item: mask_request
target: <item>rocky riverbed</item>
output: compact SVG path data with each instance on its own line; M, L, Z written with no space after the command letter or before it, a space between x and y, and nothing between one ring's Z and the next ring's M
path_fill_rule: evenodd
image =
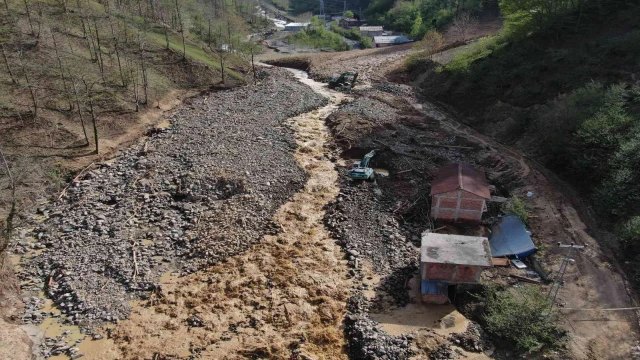
M172 273L186 274L220 262L251 247L267 234L280 231L272 218L280 206L304 185L306 176L293 157L295 143L292 132L283 122L291 117L326 104L327 100L297 81L286 70L270 69L260 84L202 95L190 99L171 116L169 128L158 129L110 162L97 164L75 179L60 199L41 206L16 232L12 248L13 253L23 255L19 274L24 292L34 295L27 299L23 319L25 323L38 323L52 314L42 310L42 301L35 300L42 288L61 310L64 321L89 329L105 321L116 322L129 316L129 300L146 297L158 289L161 276Z

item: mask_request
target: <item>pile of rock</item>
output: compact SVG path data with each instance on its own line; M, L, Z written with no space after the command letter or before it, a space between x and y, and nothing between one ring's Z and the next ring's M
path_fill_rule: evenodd
M297 81L285 70L269 69L270 75L260 84L193 98L171 116L171 128L155 131L149 138L126 150L112 163L101 164L87 171L71 184L62 200L41 206L25 227L16 232L13 249L20 254L37 251L32 259L23 258L20 275L25 290L35 293L43 288L68 320L86 328L104 321L117 321L129 316L128 300L143 297L156 288L160 277L167 272L187 274L241 252L278 228L271 220L277 209L305 184L306 176L291 154L296 147L292 132L285 124L285 119L327 104L325 99ZM38 323L42 317L35 308L27 306L24 316Z
M464 333L455 333L451 335L450 340L452 343L463 348L464 350L472 352L482 352L486 350L491 348L491 344L488 340L484 331L479 324L474 322L470 322L467 329Z
M410 358L413 354L410 348L412 337L411 335L397 336L390 335L378 328L376 323L365 314L355 315L350 313L345 320L345 330L348 342L348 349L351 358L364 360L375 359L401 360Z

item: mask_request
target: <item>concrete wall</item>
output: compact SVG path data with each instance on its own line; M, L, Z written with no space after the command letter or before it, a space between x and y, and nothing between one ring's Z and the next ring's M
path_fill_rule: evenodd
M457 222L480 222L483 213L486 209L485 199L479 196L463 190L456 190L458 191L434 195L432 199L431 215L434 220Z
M452 283L474 283L479 281L482 268L476 266L472 266L449 264L427 263L422 263L421 261L420 268L421 278L424 280L433 280L444 281Z

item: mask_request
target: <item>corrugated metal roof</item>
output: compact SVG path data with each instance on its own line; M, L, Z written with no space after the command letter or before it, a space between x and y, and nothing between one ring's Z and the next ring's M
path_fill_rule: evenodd
M422 280L421 285L421 293L424 294L439 295L443 295L448 296L448 284L443 282L436 281Z
M519 217L514 215L510 215L501 217L491 228L492 232L489 243L491 248L491 252L494 257L511 256L516 256L519 258L524 258L530 255L536 251L536 247L531 239L530 233L526 229L525 225Z
M384 31L383 26L360 26L359 29L361 31Z
M374 42L377 44L399 44L411 42L411 40L404 36L398 35L400 36L374 36Z
M458 163L444 166L439 169L435 178L431 185L431 190L430 195L435 195L449 192L461 189L487 199L491 197L484 169L477 169L465 164Z
M478 237L455 235L442 234L427 232L422 233L421 250L421 262L432 263L466 265L488 267L492 266L492 258L490 249L488 239L483 237Z

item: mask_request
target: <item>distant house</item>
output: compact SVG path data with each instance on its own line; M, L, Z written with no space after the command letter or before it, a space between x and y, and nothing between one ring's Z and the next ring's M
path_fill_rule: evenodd
M340 28L341 27L347 29L348 29L355 27L359 27L361 25L361 21L357 19L353 18L344 18L339 21Z
M364 35L372 37L376 36L380 36L384 34L384 31L383 26L360 26L359 29L361 34Z
M443 303L449 300L443 297L448 295L446 289L450 285L479 283L481 272L486 268L492 267L492 257L488 239L483 237L478 237L442 234L428 232L424 232L422 236L420 265L422 300L428 303Z
M305 23L290 23L285 25L284 27L284 31L299 31L306 28L311 24L307 22Z
M483 214L486 210L486 201L491 199L489 187L486 179L486 175L483 169L476 169L468 165L459 163L444 166L439 169L434 180L431 185L431 189L430 196L432 197L431 214L432 218L436 220L459 222L480 222Z
M536 248L531 238L531 233L527 231L525 225L519 217L514 215L508 215L500 218L491 228L491 234L489 242L493 257L510 257L525 258L534 253Z
M374 36L374 47L383 47L402 44L411 42L414 40L411 40L404 36L400 35L396 36Z

